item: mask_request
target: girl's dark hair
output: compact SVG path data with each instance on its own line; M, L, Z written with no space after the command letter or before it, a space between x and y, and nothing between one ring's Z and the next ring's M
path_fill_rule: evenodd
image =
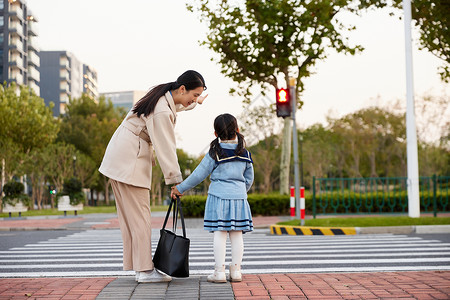
M184 85L187 91L202 87L206 90L206 87L204 79L201 74L193 70L188 70L178 77L176 81L158 85L154 87L143 97L137 102L132 111L139 117L142 115L147 116L153 112L159 99L168 91L177 89L181 86Z
M217 156L222 157L224 153L223 153L222 149L219 144L219 138L222 140L230 140L235 138L236 134L238 138L238 145L235 151L235 155L241 155L244 151L245 143L244 136L238 132L238 126L236 118L230 114L225 113L217 116L214 122L214 129L217 134L217 138L212 141L210 145L209 155L216 160Z

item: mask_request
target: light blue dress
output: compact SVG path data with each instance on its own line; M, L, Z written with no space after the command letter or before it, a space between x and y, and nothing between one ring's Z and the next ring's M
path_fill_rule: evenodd
M218 162L207 153L203 159L190 176L177 186L178 191L182 193L194 187L204 180L209 174L211 181L208 192L204 215L204 229L210 231L223 231L240 230L244 232L248 232L253 230L253 225L250 207L247 200L247 193L253 183L254 177L254 173L253 166L250 155L247 150L249 159L231 158L223 162ZM219 145L224 149L236 149L237 144L223 143Z

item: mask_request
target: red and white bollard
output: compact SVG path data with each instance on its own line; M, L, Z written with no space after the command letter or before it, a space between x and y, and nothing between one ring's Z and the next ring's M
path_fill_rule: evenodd
M305 189L304 187L300 187L300 213L301 225L303 226L305 222ZM292 196L292 191L291 194Z
M295 188L292 186L291 185L290 192L290 216L295 218L296 213L295 212Z

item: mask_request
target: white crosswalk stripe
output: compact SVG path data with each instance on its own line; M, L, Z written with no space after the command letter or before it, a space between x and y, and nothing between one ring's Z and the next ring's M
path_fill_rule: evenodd
M243 268L243 273L294 273L404 271L435 270L450 270L450 243L444 243L438 240L428 240L413 236L384 234L376 235L334 236L269 236L265 230L257 230L244 236L245 246ZM89 230L70 235L0 251L0 277L41 277L100 276L110 276L133 275L134 271L122 271L122 242L119 230ZM213 246L213 235L205 232L201 229L190 229L187 236L191 239L190 258L190 271L192 275L211 273L214 265ZM153 230L152 234L154 251L159 237L159 230ZM227 247L227 264L232 260L229 241Z

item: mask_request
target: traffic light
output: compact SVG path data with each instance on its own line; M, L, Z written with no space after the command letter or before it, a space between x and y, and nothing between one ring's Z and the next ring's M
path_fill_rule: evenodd
M51 185L49 186L48 187L50 195L56 195L56 191L57 192L55 187Z
M282 88L276 90L276 109L277 117L283 117L283 118L292 116L291 115L292 109L292 107L290 99L290 94L288 89Z

